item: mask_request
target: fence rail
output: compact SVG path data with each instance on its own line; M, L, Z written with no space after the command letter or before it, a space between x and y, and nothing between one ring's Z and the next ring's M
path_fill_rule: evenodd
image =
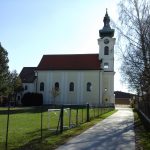
M25 145L31 141L38 139L42 140L43 138L52 136L54 134L58 133L62 133L64 130L73 128L91 120L101 115L114 109L113 105L105 106L104 105L98 106L91 106L88 104L84 105L54 105L34 107L15 107L17 108L11 107L0 107L0 149L15 149L17 148ZM55 130L49 130L49 128L53 129ZM50 114L51 112L50 117L49 116L49 112ZM48 111L48 110L52 110L53 111ZM49 125L50 122L50 127Z
M143 112L150 120L150 102L146 101L141 101L140 103L139 101L138 108L141 112Z
M143 123L146 129L150 130L150 101L142 101L138 102L138 108L137 106L138 112L139 112Z

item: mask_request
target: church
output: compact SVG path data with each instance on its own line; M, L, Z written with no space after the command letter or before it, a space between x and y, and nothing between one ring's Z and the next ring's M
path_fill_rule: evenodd
M20 77L22 81L24 89L23 93L30 92L35 92L43 94L43 104L84 104L88 103L92 105L115 103L114 90L114 48L115 42L114 33L114 29L111 29L110 24L110 18L106 10L106 13L103 20L104 24L103 28L99 32L99 37L98 41L99 49L99 53L95 54L69 54L63 55L65 54L55 55L43 55L43 56L37 67L24 67L20 73Z

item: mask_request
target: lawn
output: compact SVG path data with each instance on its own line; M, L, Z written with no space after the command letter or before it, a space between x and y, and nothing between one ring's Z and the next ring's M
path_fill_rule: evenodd
M41 143L41 109L36 107L30 107L28 108L11 108L10 111L9 127L8 142L8 149L23 149L23 147L28 147L28 145L33 146L31 143L37 143L34 145ZM42 108L43 113L42 114L43 119L42 124L42 136L44 144L47 140L48 145L52 144L56 143L52 140L56 141L61 138L62 135L58 135L60 136L54 134L54 130L48 130L51 129L57 129L59 117L59 113L58 111L50 113L50 120L49 117L48 109L49 108L46 107ZM64 110L64 126L69 126L69 123L73 125L78 125L82 122L86 122L86 118L87 114L86 113L86 109L80 109L76 110L72 109L71 112L71 117L69 121L68 112ZM7 108L0 108L0 149L5 149L6 136L7 116ZM90 109L90 114L91 118L99 114L104 113L104 108L102 112L102 110L94 109ZM73 132L69 129L66 133L69 132ZM49 120L50 122L50 129L49 126ZM108 111L105 108L105 112ZM33 149L35 148L31 148L29 149ZM57 140L55 140L54 139L56 138Z

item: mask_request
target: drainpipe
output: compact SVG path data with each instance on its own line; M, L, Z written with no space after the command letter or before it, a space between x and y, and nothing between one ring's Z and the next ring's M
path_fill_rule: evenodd
M36 83L36 92L37 94L38 82L38 73L39 72L35 71Z

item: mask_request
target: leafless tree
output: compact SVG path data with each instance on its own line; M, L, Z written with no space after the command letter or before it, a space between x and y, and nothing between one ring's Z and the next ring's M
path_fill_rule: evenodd
M122 58L123 56L122 62L121 71L124 81L128 81L128 85L133 89L140 93L145 94L143 95L150 93L150 10L150 0L121 0L118 5L119 9L119 22L116 26L116 28L118 32L120 44L122 44L121 50L122 52Z

